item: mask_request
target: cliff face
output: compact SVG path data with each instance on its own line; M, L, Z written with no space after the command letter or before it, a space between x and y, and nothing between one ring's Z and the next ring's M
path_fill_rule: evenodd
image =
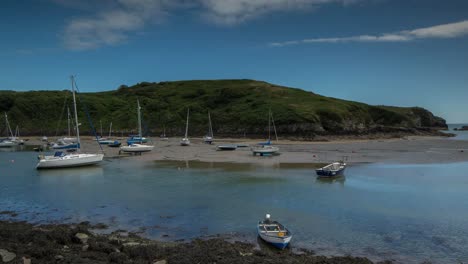
M222 135L234 135L265 136L268 125L268 112L270 108L278 131L281 136L312 138L318 135L362 135L378 133L405 133L409 134L428 133L436 129L447 127L444 119L435 116L427 110L417 107L406 108L385 106L375 106L323 96L299 89L283 87L253 80L218 80L214 81L189 81L150 83L140 83L131 87L122 86L115 91L79 94L79 115L82 123L87 124L88 117L84 113L86 108L95 127L99 130L99 121L103 122L105 134L111 121L114 131L130 132L136 130L136 98L140 100L142 108L144 130L154 135L159 134L164 126L169 135L182 135L185 127L186 109L191 108L189 133L194 136L205 134L208 128L207 114L210 110L215 134ZM66 127L66 105L71 105L71 94L66 91L38 91L24 92L0 91L0 112L8 112L10 121L13 127L19 124L22 134L63 134ZM90 126L84 124L81 128L84 133L90 133ZM4 129L4 122L0 122L0 129Z

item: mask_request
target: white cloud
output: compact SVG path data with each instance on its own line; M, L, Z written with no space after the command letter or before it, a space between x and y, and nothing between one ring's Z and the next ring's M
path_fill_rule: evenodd
M160 19L164 16L163 7L166 1L162 0L115 0L113 4L93 15L89 16L72 19L66 27L64 34L64 42L67 48L74 50L83 50L96 48L105 45L114 45L122 42L126 40L129 33L143 28L145 24L152 20Z
M89 15L75 18L69 21L65 29L63 38L66 48L74 50L83 50L96 48L107 45L114 45L126 41L130 34L142 29L145 25L152 21L164 18L167 13L174 10L192 8L210 22L220 25L231 26L274 12L297 10L309 10L324 4L336 3L345 5L363 0L102 0L98 1L92 0L50 0L56 3L69 8L73 8L92 13Z
M210 21L223 25L233 25L241 23L272 12L296 10L309 10L324 4L335 3L340 3L345 5L356 2L361 0L199 0L204 8L206 10L201 14Z
M454 38L466 36L468 35L468 20L459 22L439 25L411 30L406 30L393 33L386 33L378 35L363 35L347 37L321 38L317 38L270 43L269 45L275 47L281 47L293 45L312 43L325 43L360 42L403 42L412 41L417 39L438 38Z

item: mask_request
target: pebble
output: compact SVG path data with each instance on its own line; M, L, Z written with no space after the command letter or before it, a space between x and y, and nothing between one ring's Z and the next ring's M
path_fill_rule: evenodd
M79 239L82 244L86 244L88 240L89 236L86 234L82 233L79 233L75 234L75 237Z
M65 258L61 255L56 255L55 258L55 260L60 261L64 259Z
M82 247L82 251L87 251L89 247L89 245L85 245Z
M167 264L167 261L165 260L160 260L153 263L154 264Z
M23 260L23 264L31 264L31 259L24 257L21 259Z
M10 251L4 249L0 249L0 255L1 257L3 262L6 263L12 261L14 258L15 260L16 255L15 253L9 252Z

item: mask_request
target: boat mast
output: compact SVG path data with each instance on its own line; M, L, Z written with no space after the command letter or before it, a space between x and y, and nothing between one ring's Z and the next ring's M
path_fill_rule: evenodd
M68 115L68 137L71 137L71 116L69 107L67 107Z
M270 143L271 137L271 109L269 109L268 124L268 140Z
M7 115L6 111L5 113L5 118L8 131L10 133L11 137L13 137L13 133L10 126Z
M100 120L100 136L102 139L103 135L102 122L102 120Z
M211 122L210 112L208 112L209 126L209 136L212 137L213 137L212 123Z
M188 107L187 114L186 129L185 134L185 138L189 137L188 136L188 131L189 117L189 109Z
M139 125L138 127L139 137L142 142L142 136L141 119L141 115L140 111L141 109L138 98L137 100L137 105L138 121L138 125Z
M275 124L272 112L270 112L272 122L274 130L276 140L278 143L278 138Z
M112 126L112 122L110 123L109 134L109 138L111 138Z
M75 82L73 74L70 78L71 78L72 91L74 108L74 112L76 127L77 145L78 152L80 149L80 140L79 129L79 125L80 125L78 121L77 108L76 104L75 89Z

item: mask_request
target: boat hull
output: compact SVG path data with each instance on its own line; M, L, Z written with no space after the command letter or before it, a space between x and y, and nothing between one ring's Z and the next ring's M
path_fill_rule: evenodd
M185 138L181 140L180 143L181 146L189 146L191 144L189 139L187 138Z
M284 237L285 238L275 237L269 236L259 230L257 230L258 232L258 236L264 241L279 249L283 249L287 247L289 244L292 238L292 236Z
M127 143L128 145L135 144L147 143L148 139L143 137L144 138L137 137L134 137L127 139Z
M81 146L79 144L69 143L71 144L62 145L54 144L51 148L56 150L67 149L77 149Z
M344 170L345 170L344 168L336 171L330 171L319 169L316 170L316 172L317 176L326 178L342 176L344 175Z
M324 167L317 169L316 170L316 174L321 178L329 178L343 176L346 167L346 163L342 162L335 162Z
M1 143L0 141L0 146L1 148L5 148L14 147L20 145L16 142L10 141L2 141Z
M235 145L219 145L218 147L217 145L217 150L224 151L232 151L237 149L237 146Z
M261 156L266 155L271 155L276 153L280 150L279 149L278 147L270 146L262 146L260 147L255 147L251 149L254 156L258 154Z
M98 143L102 145L109 145L114 143L116 141L114 140L98 140Z
M69 154L62 156L58 157L52 156L43 156L39 161L36 167L38 169L66 168L71 167L76 167L93 165L98 163L102 161L104 156L103 154Z
M145 145L137 144L131 144L133 145L125 146L120 147L120 151L125 152L133 152L137 153L146 152L152 151L154 148L154 146Z

